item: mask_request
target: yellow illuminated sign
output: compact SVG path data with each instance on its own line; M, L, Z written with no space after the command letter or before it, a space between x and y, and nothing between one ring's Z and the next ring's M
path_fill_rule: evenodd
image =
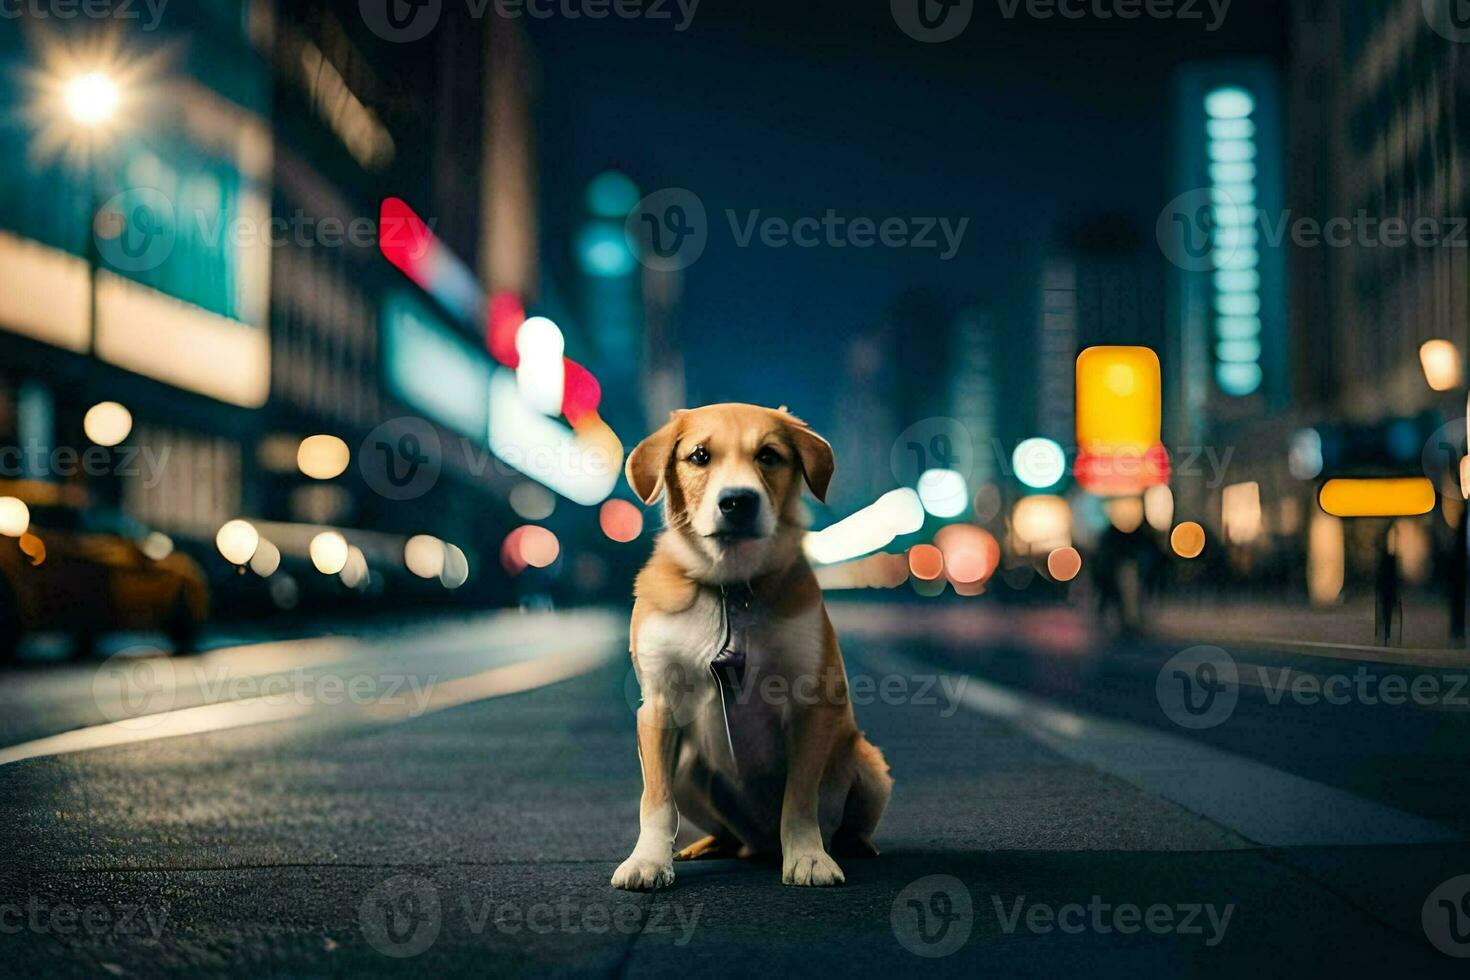
M1089 449L1094 447L1131 448L1144 452L1159 442L1161 430L1161 370L1157 355L1149 347L1092 347L1079 354L1076 367L1076 425L1079 448Z
M1075 471L1079 484L1091 492L1109 495L1129 495L1168 481L1169 459L1161 441L1162 411L1162 389L1160 361L1152 349L1139 346L1091 347L1080 354L1076 363L1076 428L1078 455Z
M1335 517L1391 517L1423 515L1433 510L1437 501L1436 490L1431 480L1421 477L1417 478L1331 479L1322 488L1319 495L1319 504L1324 512Z

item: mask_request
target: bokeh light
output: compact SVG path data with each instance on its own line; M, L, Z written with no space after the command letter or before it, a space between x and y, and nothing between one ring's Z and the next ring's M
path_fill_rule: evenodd
M371 576L364 553L357 546L349 546L347 556L339 575L344 585L355 589L365 587L369 582Z
M1012 458L1013 469L1018 480L1028 487L1035 489L1048 489L1060 483L1066 472L1066 458L1063 448L1053 440L1039 437L1027 439L1017 445Z
M1205 532L1202 526L1196 522L1186 521L1175 527L1170 538L1171 547L1177 556L1187 559L1198 558L1205 548L1206 538Z
M316 569L324 575L335 575L341 573L347 564L350 553L350 547L344 536L336 531L324 531L314 536L309 545L309 556Z
M982 523L987 523L995 519L1000 513L1004 503L999 488L993 484L987 483L976 492L973 504L975 520Z
M523 520L532 521L545 520L553 515L556 503L555 496L551 491L537 483L529 481L523 481L514 486L509 495L509 502L512 509Z
M1107 517L1113 528L1124 534L1131 534L1139 530L1145 520L1145 507L1142 498L1134 496L1109 500L1105 506Z
M807 534L802 544L810 560L823 564L833 564L856 558L887 546L898 536L915 533L924 526L925 512L917 492L907 487L887 492L875 502L825 529Z
M99 71L91 71L70 79L64 86L64 99L67 111L72 120L83 127L91 128L103 125L110 121L116 113L121 102L121 90L117 81L106 73Z
M523 529L519 544L521 558L525 565L535 568L546 568L555 563L560 554L560 543L555 534L548 529L537 525L527 525Z
M439 577L442 585L449 590L457 589L465 584L469 578L470 568L467 555L462 549L451 543L445 542L444 547L444 565L443 570Z
M1324 467L1323 442L1320 434L1316 429L1309 428L1296 431L1291 439L1288 457L1288 468L1294 478L1301 480L1314 480L1320 475Z
M404 549L404 562L409 571L419 578L428 579L438 578L444 571L446 558L444 543L435 536L420 534L407 539Z
M562 409L565 382L564 351L564 339L560 327L548 318L538 316L527 319L516 333L515 344L518 360L516 374L519 391L526 404L545 415L560 416Z
M21 535L18 542L20 550L30 561L32 566L41 566L46 559L47 551L43 540L38 535L28 532Z
M513 530L506 536L501 545L500 556L502 566L509 576L514 577L524 571L527 566L522 556L521 543L526 531L526 525Z
M998 542L989 532L970 524L952 524L941 529L935 536L934 543L942 553L945 571L950 581L957 589L962 586L984 585L994 573L1000 562L1001 550Z
M30 520L30 514L28 506L22 501L15 497L0 497L0 534L11 537L18 537L25 533L29 526Z
M918 482L917 490L923 509L933 516L945 519L956 517L964 512L969 502L969 493L964 476L955 470L945 469L931 469L922 474Z
M263 578L268 578L279 569L282 559L281 552L275 544L264 538L260 538L259 543L254 553L249 560L249 566L252 572Z
M1173 522L1174 512L1174 496L1169 486L1160 484L1149 488L1145 493L1143 498L1145 519L1151 528L1160 532L1168 531Z
M249 562L257 549L260 539L257 529L246 520L237 519L226 522L216 534L216 546L223 557L232 564L242 566Z
M614 498L604 502L599 513L599 524L604 534L614 542L625 543L636 540L642 532L644 520L642 510L626 500Z
M1259 538L1263 528L1260 488L1258 483L1251 481L1229 485L1222 491L1222 523L1225 539L1232 544L1247 545Z
M1069 582L1076 578L1082 567L1082 559L1080 553L1070 546L1053 550L1049 555L1047 561L1047 572L1055 581L1063 583Z
M1321 509L1336 517L1381 517L1416 516L1428 513L1433 510L1437 501L1437 493L1432 481L1423 477L1409 478L1351 479L1333 479L1326 482L1318 493Z
M930 544L920 544L909 549L908 556L909 569L914 577L925 582L934 582L944 574L944 558L940 548Z
M1012 511L1011 530L1011 547L1013 551L1022 554L1042 553L1071 544L1071 509L1063 498L1049 495L1024 497L1016 503Z
M345 472L350 462L350 450L345 441L335 435L319 434L304 438L297 450L297 466L303 474L312 479L321 480L333 479Z
M1346 551L1344 522L1340 519L1319 511L1313 514L1308 531L1307 581L1309 597L1313 604L1321 606L1331 605L1337 601L1344 587L1346 568Z
M83 420L83 430L88 439L100 446L111 447L118 445L128 437L133 427L133 417L127 408L115 401L105 401L93 405L86 413Z
M1462 371L1460 354L1457 347L1450 341L1442 339L1433 339L1424 343L1419 350L1422 369L1429 387L1434 391L1441 392L1453 390L1461 383Z

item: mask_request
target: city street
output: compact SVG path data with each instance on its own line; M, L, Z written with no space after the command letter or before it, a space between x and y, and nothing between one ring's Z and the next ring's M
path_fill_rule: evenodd
M1456 943L1425 907L1439 885L1470 870L1465 710L1444 684L1442 704L1336 706L1271 695L1280 669L1323 677L1356 670L1352 661L1235 649L1239 699L1229 717L1200 732L1172 724L1155 681L1177 646L1141 641L1095 649L1088 625L1063 609L894 605L836 606L860 724L888 756L897 784L873 860L845 860L846 887L824 891L782 887L778 867L732 860L677 865L675 885L647 896L614 891L607 879L636 839L639 777L622 612L497 613L351 637L283 641L140 665L111 662L7 670L0 789L10 854L0 874L0 928L8 973L45 958L48 974L122 976L193 971L325 976L469 970L525 974L718 975L833 968L868 976L907 971L1117 975L1370 972L1449 975L1458 965L1430 942ZM1451 681L1455 667L1373 669Z
M0 977L715 976L1462 976L1470 959L1470 730L1470 25L1463 0L740 0L0 0L0 774Z

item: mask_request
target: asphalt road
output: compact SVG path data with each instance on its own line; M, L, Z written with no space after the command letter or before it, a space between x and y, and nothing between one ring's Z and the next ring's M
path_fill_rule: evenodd
M607 879L636 839L639 780L623 624L617 614L508 615L375 634L224 649L193 660L13 669L0 675L0 817L7 849L0 867L0 973L31 976L506 974L640 975L937 974L1143 976L1372 972L1462 976L1470 943L1469 857L1463 714L1449 694L1454 668L1437 669L1439 698L1399 705L1310 702L1295 678L1351 673L1355 665L1264 650L1230 651L1238 679L1229 712L1196 729L1171 720L1175 648L1139 642L1095 650L1083 625L1046 610L994 631L981 616L911 607L838 611L861 726L886 753L898 782L874 860L844 862L848 885L823 891L782 887L779 868L733 860L679 865L673 887L647 896L614 891ZM1270 697L1284 668L1288 693Z

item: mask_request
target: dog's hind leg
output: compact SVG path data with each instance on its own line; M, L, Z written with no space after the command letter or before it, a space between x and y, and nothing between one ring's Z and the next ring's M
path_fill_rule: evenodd
M846 798L842 819L833 836L831 850L834 857L876 857L879 853L873 839L889 800L893 783L888 766L880 750L858 734L851 749L852 783Z

